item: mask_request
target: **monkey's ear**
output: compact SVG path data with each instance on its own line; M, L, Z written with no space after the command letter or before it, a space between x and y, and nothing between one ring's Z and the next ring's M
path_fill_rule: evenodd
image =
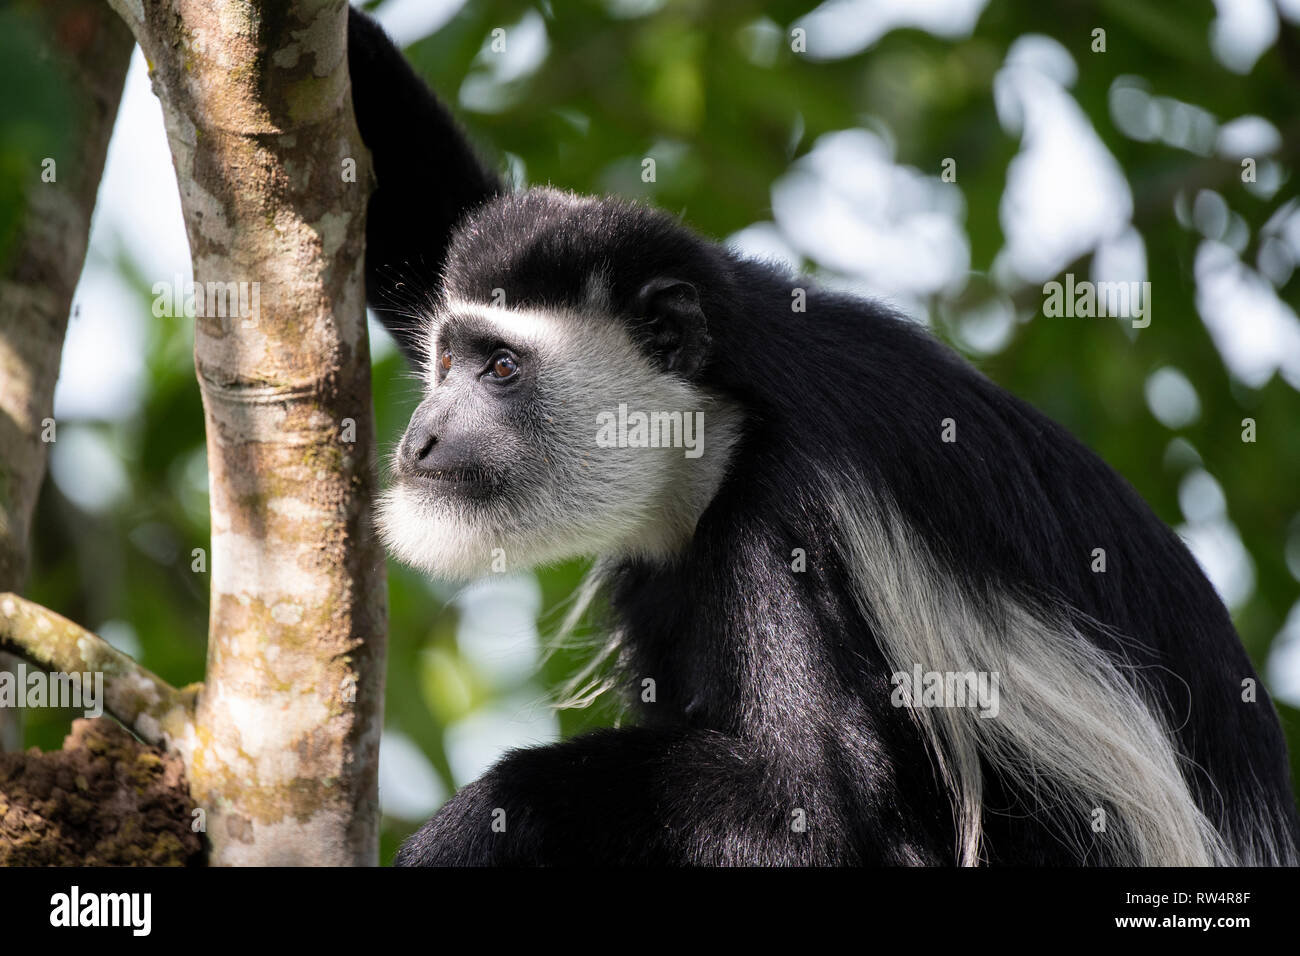
M637 300L638 315L645 323L646 346L665 370L689 379L697 373L707 357L710 343L705 317L700 306L697 290L690 282L668 277L658 277L647 282L640 290Z

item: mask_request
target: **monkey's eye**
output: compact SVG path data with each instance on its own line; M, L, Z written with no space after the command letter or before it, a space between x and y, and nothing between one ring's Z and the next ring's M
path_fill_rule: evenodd
M444 372L450 370L452 363L452 354L450 350L445 350L441 355L439 359L439 365Z
M513 377L519 369L519 365L516 359L509 353L503 351L496 354L493 358L489 370L492 377L498 380L504 380Z

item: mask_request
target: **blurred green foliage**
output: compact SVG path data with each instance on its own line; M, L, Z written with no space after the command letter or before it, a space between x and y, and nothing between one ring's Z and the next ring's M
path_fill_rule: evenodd
M948 41L910 28L891 32L861 54L825 63L791 53L786 31L814 3L746 0L681 0L642 16L615 15L605 2L471 2L443 27L407 50L415 65L453 105L464 78L485 69L479 56L491 33L538 9L545 21L550 51L538 71L512 84L500 109L490 113L459 112L476 143L504 164L517 157L530 183L646 197L718 239L771 215L771 185L823 133L873 124L891 129L900 162L937 176L944 157L959 158L973 273L968 287L951 301L931 303L937 332L962 345L955 325L990 292L987 273L1004 240L998 207L1018 141L1001 130L994 109L992 81L1012 42L1027 31L1049 35L1069 50L1080 70L1071 92L1128 177L1160 306L1150 327L1134 338L1118 323L1021 320L1005 349L978 362L992 378L1069 427L1124 475L1171 525L1183 521L1176 492L1186 465L1165 459L1173 432L1155 419L1144 401L1144 383L1154 370L1172 364L1185 374L1200 395L1201 417L1181 431L1225 490L1228 509L1255 564L1257 587L1235 616L1244 643L1260 668L1300 589L1283 556L1300 504L1300 394L1277 378L1256 390L1232 381L1196 310L1192 263L1198 238L1175 219L1173 200L1180 190L1215 187L1251 229L1249 259L1261 226L1295 189L1264 199L1242 188L1231 164L1122 135L1109 117L1108 92L1118 74L1143 76L1153 92L1199 105L1223 121L1248 112L1268 118L1282 131L1284 176L1295 166L1300 65L1295 27L1283 23L1281 38L1245 76L1224 69L1210 52L1210 0L1172 5L1158 0L992 0L970 37ZM126 464L131 494L106 514L83 514L47 482L36 529L31 597L91 627L113 620L129 621L138 635L143 663L177 684L202 679L207 582L190 571L190 551L209 540L204 499L195 482L203 463L202 416L184 321L149 319L149 378L140 416L122 424L96 425ZM452 594L390 563L391 636L387 722L416 741L449 791L455 786L446 746L448 726L514 688L493 687L459 652ZM417 385L393 354L375 365L378 429L390 452L417 400ZM567 601L584 568L577 562L540 575L546 609ZM584 659L581 650L562 649L547 659L536 690L556 688ZM26 116L48 116L49 105L0 116L2 165ZM57 747L67 715L43 715L29 726L30 741ZM612 719L609 709L562 712L564 734ZM384 831L384 859L420 820L387 820ZM1294 759L1300 767L1300 713L1282 708ZM147 316L152 281L123 260ZM656 183L640 181L640 160L663 155ZM1242 444L1240 422L1249 415L1261 424L1258 444ZM0 72L9 69L10 31L0 29ZM1107 29L1107 53L1090 52L1091 30ZM1295 308L1300 279L1292 278L1278 293ZM755 56L774 24L780 41Z

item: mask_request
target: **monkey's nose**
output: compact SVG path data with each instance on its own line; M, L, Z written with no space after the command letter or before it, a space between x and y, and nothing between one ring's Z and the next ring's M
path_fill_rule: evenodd
M404 473L413 475L432 470L434 466L432 460L435 448L438 443L438 436L429 429L412 427L404 438L399 455L399 469Z

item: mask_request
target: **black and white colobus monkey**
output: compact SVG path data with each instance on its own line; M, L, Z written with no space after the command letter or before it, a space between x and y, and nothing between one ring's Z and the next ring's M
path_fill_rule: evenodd
M380 312L428 381L402 443L379 523L395 554L439 577L468 578L488 571L495 556L519 567L590 554L615 616L619 667L630 689L654 679L655 702L633 698L638 724L513 753L459 793L401 849L399 864L1294 864L1299 831L1280 725L1265 690L1243 701L1243 681L1258 681L1223 605L1185 547L1119 476L1063 429L983 377L926 333L871 302L836 293L700 239L671 217L639 205L537 188L513 196L481 165L452 120L377 26L353 10L349 44L356 119L374 158L377 186L369 207L367 281L372 300L387 309L385 265L441 275L414 321ZM702 453L597 442L598 415L619 410L703 415ZM939 706L911 686L914 672L982 675L998 693L989 706ZM806 313L791 311L793 290L806 289ZM1105 549L1105 574L1092 570L1096 548Z

